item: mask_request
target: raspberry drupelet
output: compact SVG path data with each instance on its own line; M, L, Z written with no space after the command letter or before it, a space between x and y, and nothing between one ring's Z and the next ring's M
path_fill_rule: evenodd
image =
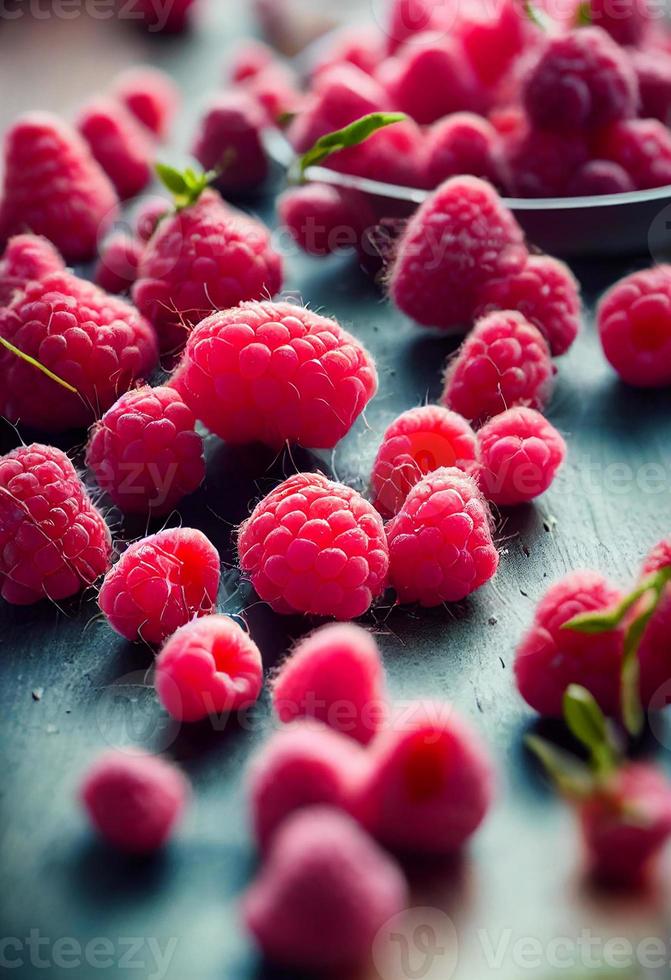
M99 604L111 627L126 639L143 641L156 646L193 618L208 615L213 611L220 581L220 561L216 549L201 531L189 527L164 530L131 544L106 576L99 594Z
M253 99L245 90L221 93L207 110L201 120L192 148L192 154L206 171L217 171L216 185L223 195L253 190L262 184L268 174L268 162L262 142L262 130L265 124L264 113Z
M344 437L377 390L377 376L372 358L355 337L343 330L337 322L292 303L251 302L214 314L200 323L191 334L181 362L171 382L201 422L226 442L237 444L260 442L276 449L288 441L310 448L332 448Z
M302 473L287 479L261 501L240 528L238 546L241 569L250 579L258 595L277 612L285 614L301 613L347 620L362 616L385 588L388 565L388 550L382 518L355 490L315 473Z
M144 198L135 216L135 235L143 242L147 242L151 237L162 219L172 212L170 203L166 198L156 196Z
M149 132L160 139L166 136L180 103L180 96L178 88L169 76L161 70L145 65L123 70L113 84L112 93L135 117Z
M636 189L647 189L671 184L671 133L667 127L657 119L633 119L618 122L608 127L599 134L596 147L600 156L619 165L630 177Z
M92 430L85 459L99 485L122 511L156 515L168 513L183 498L197 489L206 477L202 438L195 430L195 417L176 391L168 387L143 386L126 393L110 408Z
M135 281L142 252L144 246L141 240L123 232L117 232L109 237L100 249L100 256L95 268L95 283L110 294L120 294L128 292Z
M348 191L326 184L312 183L286 190L277 200L277 211L280 221L300 248L308 254L318 256L325 256L342 249L362 246L364 232L376 224L374 215L366 198L355 191Z
M374 75L376 69L384 58L383 40L378 30L373 26L369 27L358 25L354 28L344 28L334 32L324 53L320 53L315 64L311 68L311 77L315 78L318 74L338 64L349 63L370 75Z
M567 195L572 196L596 196L606 194L626 193L635 189L634 183L629 174L618 164L609 160L601 160L597 159L586 162L574 173L567 186Z
M631 56L638 81L641 105L639 114L644 119L656 119L668 126L671 121L671 63L667 52L650 49L632 50Z
M366 745L386 719L387 709L384 673L379 650L373 636L366 630L353 624L328 624L300 641L285 662L281 665L272 682L272 698L274 710L281 721L287 723L303 717L316 720Z
M624 634L621 628L593 635L562 628L563 624L580 614L607 610L621 602L622 594L608 583L600 573L589 571L576 571L569 574L551 586L536 608L533 623L517 647L514 669L518 690L527 703L541 715L562 718L562 702L566 689L572 684L579 684L590 692L606 715L619 717L620 699L620 675Z
M438 468L455 466L472 475L477 470L478 448L476 436L468 422L461 416L441 406L426 405L403 412L385 431L373 465L371 476L371 493L374 506L385 518L397 514L410 490L424 475Z
M640 691L642 704L654 710L666 707L667 702L666 698L671 685L671 585L667 585L641 639L637 653L640 672ZM652 550L645 560L641 572L641 577L646 577L661 569L671 565L671 537L662 540Z
M143 127L123 105L111 98L102 97L91 101L79 112L76 122L77 128L89 146L92 154L111 180L120 198L124 200L139 194L151 181L154 151L152 143Z
M70 597L96 581L109 568L111 559L111 536L102 515L94 505L68 457L60 449L38 444L20 447L0 458L0 595L12 604L27 605L46 598L56 601Z
M165 844L179 821L190 793L189 782L177 766L166 760L137 751L110 750L104 753L92 764L85 775L79 791L80 799L92 825L105 840L120 850L132 854L149 854Z
M196 619L179 628L165 643L156 661L155 670L155 686L160 701L170 716L180 721L193 722L211 715L220 715L250 706L256 701L261 691L263 679L263 665L260 651L249 635L230 616L215 614Z
M479 473L480 486L487 499L498 505L513 505L528 502L545 492L551 485L566 456L566 443L554 426L538 412L530 408L516 407L493 417L478 432L481 466Z
M553 384L554 370L548 346L541 332L519 313L507 311L490 313L478 322L448 366L441 402L477 425L509 408L521 406L542 410L548 403Z
M50 241L43 237L30 234L22 234L10 238L0 260L0 306L9 305L15 293L23 288L30 281L42 279L51 273L65 270L64 260Z
M641 45L650 29L652 22L651 10L646 0L630 0L625 5L615 6L606 0L589 0L588 5L589 18L591 23L607 32L619 45L634 49Z
M496 187L503 187L505 180L499 134L488 121L480 116L466 112L457 112L437 122L429 131L426 143L425 184L432 189L450 177L462 174L468 174L487 180Z
M609 289L600 300L597 310L597 322L602 346L607 359L623 381L636 387L661 387L671 384L671 265L661 265L626 276Z
M564 197L572 175L589 159L589 150L586 139L581 133L573 131L556 132L532 126L523 125L504 138L504 159L510 192L516 196L526 198Z

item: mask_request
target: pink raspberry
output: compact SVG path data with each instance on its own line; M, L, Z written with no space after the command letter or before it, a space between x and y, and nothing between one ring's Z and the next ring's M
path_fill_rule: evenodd
M481 82L490 89L498 84L514 64L536 32L520 6L513 0L498 0L494 5L476 4L466 10L457 27L457 32L465 51Z
M426 186L435 187L451 176L468 174L490 181L496 188L504 185L504 179L499 136L488 121L472 113L460 112L449 116L435 124L429 131L426 148Z
M56 116L41 112L23 115L6 133L4 144L4 182L0 205L0 241L27 230L47 238L57 247L67 262L86 261L95 254L98 238L117 217L118 197L108 177L93 158L84 140Z
M539 198L564 196L573 173L587 161L589 153L586 141L579 133L571 132L562 133L530 127L514 130L504 142L504 154L510 188L513 194L520 197Z
M100 756L88 770L80 787L80 800L97 832L115 847L123 851L136 854L150 853L165 844L180 819L190 792L189 783L177 766L163 759L136 751L111 750Z
M524 81L522 97L526 109L533 123L539 127L572 132L581 129L589 130L620 119L635 116L638 106L638 91L635 73L626 54L611 37L598 27L585 27L549 39L541 51L540 56Z
M205 472L202 437L195 431L195 417L176 391L168 387L152 387L145 386L125 393L103 416L92 430L87 451L86 462L100 486L122 511L158 514L168 513L182 498L196 490L204 480Z
M58 448L37 444L20 447L0 458L0 592L7 602L25 606L45 598L57 601L74 595L90 585L110 567L111 537L103 517L94 505L68 457Z
M479 318L497 310L517 311L528 321L537 327L544 336L554 357L564 354L574 342L580 330L581 304L579 284L566 264L554 258L544 255L531 255L521 271L516 274L492 279L485 284L480 294L480 304L476 314Z
M328 161L328 167L342 172L385 183L415 188L425 186L424 151L424 134L418 125L408 118L378 131L362 144L335 153Z
M266 851L271 840L288 816L299 809L321 804L347 811L351 808L355 787L363 775L367 759L361 746L350 738L316 722L298 721L284 727L272 735L264 744L252 762L248 776L248 788L252 824L255 837L262 850Z
M95 268L95 283L108 293L117 294L127 293L136 279L139 263L144 246L141 240L123 232L118 232L107 238L100 251L100 256Z
M611 161L595 159L585 163L576 171L568 184L566 189L568 196L596 196L606 194L626 193L635 189L633 181L627 172L618 164Z
M607 291L601 299L597 309L597 320L600 337L605 356L623 381L636 387L661 387L671 384L671 265L660 265L625 276Z
M153 147L143 128L123 105L111 98L98 98L89 103L77 116L77 128L88 144L92 154L111 180L121 200L136 196L151 182L154 152Z
M271 125L284 124L284 117L296 115L302 112L306 102L306 97L299 89L296 73L285 64L274 62L245 83L245 90L255 101L264 113L265 119Z
M377 389L377 376L372 358L354 337L343 330L337 322L291 303L251 303L214 314L199 324L191 334L180 366L172 382L200 421L225 441L236 445L258 441L277 449L288 441L312 448L331 448L344 437Z
M166 136L180 103L179 90L171 78L165 72L153 67L144 65L127 69L118 76L113 86L113 93L148 131L160 139Z
M386 528L390 559L389 578L401 603L418 603L425 608L460 601L480 587L494 575L497 569L499 557L491 537L489 509L473 479L456 468L439 468L426 476L411 489L399 513L388 524Z
M385 518L397 514L409 492L424 476L440 467L456 467L472 475L477 470L478 448L476 436L468 422L456 413L435 405L426 405L406 411L396 418L385 431L373 465L371 476L371 490L374 506Z
M667 126L671 123L671 60L668 52L659 51L652 49L637 50L633 49L630 54L638 81L641 105L639 113L641 117L658 119Z
M274 677L272 688L273 707L280 720L285 723L301 718L317 720L363 744L367 744L386 718L386 699L384 673L379 650L373 636L366 630L351 623L325 625L300 641Z
M76 389L76 395L9 351L0 349L0 374L4 381L0 393L0 413L9 419L47 431L58 431L88 425L139 377L146 377L154 367L158 356L156 337L151 325L131 306L118 298L109 296L96 286L66 271L51 274L41 281L29 283L0 314L0 335Z
M303 251L311 255L324 256L345 248L361 247L364 233L375 224L374 215L365 197L354 191L342 190L329 184L312 183L288 189L277 200L277 210L280 221Z
M409 40L414 44L416 40L416 35L422 35L428 32L434 31L438 32L449 19L455 6L450 0L392 0L389 9L388 22L384 29L387 39L389 53L394 53Z
M228 208L216 192L208 189L195 203L161 220L143 252L132 296L141 313L155 324L163 352L171 352L182 348L192 327L217 309L225 310L244 301L278 293L282 283L282 264L280 256L273 250L268 230L258 221Z
M218 171L216 185L223 194L249 191L259 186L267 178L268 164L262 141L262 131L265 122L263 113L256 102L245 92L240 90L219 95L202 118L191 152L206 171Z
M664 124L655 119L635 119L621 121L609 127L600 134L596 148L599 156L616 163L628 173L637 189L646 189L671 184L671 133Z
M327 807L309 807L292 814L281 826L273 841L264 868L244 896L242 909L245 925L267 958L277 964L304 969L329 970L352 967L366 961L378 930L407 906L407 886L402 872L393 858L380 849L349 816Z
M478 439L481 457L480 485L486 497L496 505L512 505L527 502L544 493L551 485L566 456L566 444L559 432L538 412L530 408L516 407L492 418L479 430Z
M640 679L641 699L644 705L656 709L666 706L666 695L671 677L671 586L667 585L659 603L643 634L637 653L640 667ZM646 559L642 569L642 576L646 577L671 564L671 538L666 538L656 545ZM664 696L663 704L659 704L660 694Z
M671 786L665 775L650 764L642 763L627 763L614 775L606 786L580 806L579 817L592 875L606 885L631 889L643 885L649 876L652 864L671 835Z
M346 28L339 31L334 34L325 52L321 54L311 71L313 78L321 72L339 64L351 64L368 74L373 75L384 57L383 39L378 29L372 26L359 25L355 28Z
M138 238L144 242L148 241L151 237L162 219L171 213L172 209L169 201L161 197L150 197L143 200L141 205L135 216L135 232Z
M235 83L245 82L257 76L261 71L275 62L276 56L272 48L260 41L253 39L246 39L240 44L236 44L231 61L227 67L226 80Z
M476 735L456 714L452 706L444 703L423 701L412 705L399 714L398 722L378 737L371 746L368 778L364 780L355 805L365 827L385 846L397 851L435 855L450 855L460 851L482 823L492 804L494 793L494 774L485 749Z
M510 211L505 208L496 192L489 184L474 177L451 177L426 200L409 220L397 244L396 256L390 271L390 294L393 301L402 311L419 323L447 328L470 323L482 286L493 277L514 274L522 268L527 258L522 232Z
M178 629L196 617L208 615L213 611L220 579L220 561L216 549L201 531L190 528L170 528L131 544L106 576L99 594L99 605L112 628L128 640L139 640L157 646Z
M443 394L441 400L445 405L477 424L512 407L527 406L541 411L548 402L553 384L554 370L547 344L539 330L518 313L506 311L493 312L477 322L447 369Z
M332 482L320 474L303 473L287 479L261 501L240 528L238 546L241 569L250 579L258 595L278 613L289 614L298 612L347 620L362 616L385 588L388 565L388 549L382 520L373 507L354 490L342 484Z
M576 571L569 574L551 586L536 608L534 622L517 647L514 669L518 690L527 703L542 715L561 718L563 714L562 700L567 687L572 684L582 685L592 694L606 715L618 717L620 700L620 677L623 637L622 629L591 635L563 628L563 624L579 614L607 610L621 602L622 594L608 583L601 574L590 571Z
M64 270L65 266L62 258L50 241L40 236L28 234L11 237L0 259L0 306L9 305L17 291L21 290L28 282L42 279L51 273Z
M246 632L229 616L215 614L196 619L183 625L166 641L155 663L155 685L160 702L172 718L187 722L198 721L210 715L222 715L248 706L257 700L263 684L263 665L260 651Z
M613 4L607 0L589 0L588 7L588 12L591 23L605 31L620 45L635 48L643 42L652 24L651 11L646 0L629 0L624 4Z

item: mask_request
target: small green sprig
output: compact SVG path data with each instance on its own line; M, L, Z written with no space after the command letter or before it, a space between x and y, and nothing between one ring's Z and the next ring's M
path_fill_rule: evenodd
M593 22L591 5L590 0L581 0L577 7L575 12L574 25L577 28L591 26Z
M392 124L403 121L407 118L406 114L395 112L375 112L363 116L341 129L326 134L320 137L309 150L298 158L292 168L291 178L296 182L302 182L307 169L322 162L332 153L361 144L377 131Z
M552 28L552 21L545 12L540 9L530 0L523 0L523 10L529 21L545 33L549 33Z
M165 164L157 163L155 169L158 177L172 195L176 212L195 204L201 195L217 178L220 174L220 170L214 170L198 173L191 168L187 168L182 171Z
M44 375L74 394L78 394L77 389L42 364L36 359L21 350L4 338L0 336L0 345L24 361L44 374Z

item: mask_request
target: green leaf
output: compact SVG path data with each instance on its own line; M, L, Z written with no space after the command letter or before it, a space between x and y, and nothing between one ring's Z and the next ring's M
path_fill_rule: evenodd
M564 717L571 733L590 751L603 744L607 737L606 719L594 697L586 688L576 684L571 684L565 691L563 699L563 709Z
M15 355L40 371L46 376L69 391L74 394L78 394L78 390L60 377L51 371L34 358L22 351L4 338L0 336L0 344Z
M575 12L575 27L579 28L592 25L592 16L591 3L587 0L581 0Z
M594 635L616 629L622 622L627 614L645 593L654 587L654 581L659 572L642 582L617 605L610 610L579 614L561 625L561 629L568 629L578 632Z
M574 756L556 746L550 742L536 735L527 735L524 742L542 764L559 791L570 798L581 799L587 798L593 793L595 786L594 778L588 767Z
M342 129L331 132L319 138L312 147L298 159L297 164L300 179L307 168L316 165L333 153L346 148L361 144L373 134L380 129L406 119L406 115L402 113L392 113L374 112L361 117Z
M159 163L155 165L157 174L165 186L172 193L175 207L177 211L181 210L195 203L206 188L218 177L218 171L197 172L191 168L180 171L170 166Z
M550 32L552 25L551 20L545 12L536 7L532 0L524 0L523 8L526 15L530 21L544 32Z
M175 168L158 162L154 167L159 178L166 188L174 195L182 195L186 193L188 189L187 181L182 173Z
M637 600L642 599L641 605L635 617L629 624L625 634L621 676L621 694L623 718L626 729L631 735L638 736L643 729L645 718L640 699L640 669L638 652L643 635L663 596L666 586L671 580L671 566L666 566L656 571L646 578L632 595L637 595Z

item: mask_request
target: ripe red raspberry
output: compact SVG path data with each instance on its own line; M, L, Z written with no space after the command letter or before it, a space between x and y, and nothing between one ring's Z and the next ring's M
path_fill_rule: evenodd
M637 76L640 95L640 116L645 119L650 118L658 119L667 126L671 123L671 63L668 52L659 51L652 49L634 50L629 53Z
M671 384L671 265L661 265L637 272L623 278L607 291L601 299L597 309L597 319L600 337L605 356L624 382L637 387L661 387Z
M369 771L354 806L364 825L384 846L407 853L449 855L460 851L482 823L492 803L494 792L494 774L487 753L476 734L457 715L451 705L437 702L418 702L399 714L398 721L376 739L370 748Z
M72 596L91 584L110 567L111 537L102 515L95 507L68 457L58 448L34 444L17 448L0 459L0 591L6 601L21 605L34 603L46 597L56 601Z
M611 37L598 27L584 27L548 40L523 84L522 99L532 122L540 128L573 132L580 129L589 130L617 120L635 116L638 106L638 91L635 73L626 54Z
M42 279L51 273L63 270L65 266L62 258L50 241L40 236L28 234L11 237L0 259L0 306L8 305L17 291L21 290L30 281Z
M566 190L568 196L596 196L606 194L626 193L635 189L633 181L627 172L620 166L612 161L595 159L583 164L574 174L567 186Z
M462 15L457 26L457 32L465 51L481 82L490 89L497 85L511 69L516 59L535 36L536 31L520 6L513 0L499 0L495 5L475 4Z
M258 595L278 613L289 614L298 612L347 620L362 616L384 589L388 565L388 550L382 520L373 507L354 490L342 484L332 482L320 474L302 473L288 479L264 498L240 528L238 546L241 570L249 576Z
M390 272L390 294L393 301L402 311L419 323L447 328L469 323L483 285L494 276L514 274L522 268L527 258L522 232L513 216L503 205L496 192L489 184L474 177L453 177L439 187L412 216L398 242L396 256Z
M553 356L564 354L574 342L580 330L581 305L579 284L566 264L554 258L544 255L531 255L522 269L517 274L492 279L485 284L480 294L480 303L476 313L479 318L496 310L517 311L528 321L537 327L545 337Z
M384 27L384 32L387 38L388 51L393 54L409 39L413 45L416 41L416 36L434 31L439 32L448 22L452 14L454 6L449 0L394 0L389 6L388 22Z
M667 585L656 609L645 630L637 652L639 662L641 699L643 704L654 709L665 707L671 676L671 586ZM655 546L644 562L641 575L646 577L671 564L671 538L666 538Z
M655 119L635 119L621 121L605 129L598 138L596 149L599 155L618 164L628 173L637 189L646 189L671 184L671 133L664 124Z
M246 91L256 102L263 112L266 120L271 125L284 124L285 117L297 115L302 112L306 104L306 96L299 90L297 77L294 71L285 64L276 62L266 67L245 83L244 87Z
M180 96L178 88L169 76L159 69L144 65L127 69L118 76L114 83L112 91L114 96L124 104L140 123L156 137L161 138L166 136L180 103Z
M135 216L135 232L137 236L143 243L150 239L159 223L162 219L171 213L172 209L169 201L162 197L150 197L144 199Z
M646 0L629 0L624 4L614 5L607 0L589 0L588 7L588 15L591 23L605 31L620 45L634 49L643 42L651 26L651 11Z
M374 506L385 518L397 514L412 487L424 476L440 467L456 467L472 475L477 470L478 446L476 436L468 422L458 414L436 405L428 405L408 410L397 417L385 431L373 465L371 476L371 492Z
M408 118L379 130L361 144L335 153L328 159L328 165L331 169L385 183L415 188L425 186L424 149L424 134L418 125Z
M276 449L288 441L312 448L331 448L344 437L377 389L377 376L372 358L355 338L343 330L337 322L291 303L251 303L214 314L199 324L191 334L181 364L172 382L199 420L226 442L241 444L259 441Z
M189 795L189 782L175 765L163 759L136 751L111 750L100 756L88 770L80 788L80 800L96 830L112 845L126 852L140 854L149 853L161 847L172 833L181 816Z
M151 182L154 152L153 147L143 128L123 105L111 98L97 98L85 106L78 115L76 122L77 128L88 144L92 154L111 180L121 200L136 196Z
M426 147L426 186L434 188L448 178L460 174L468 174L490 181L495 187L503 187L504 178L499 135L486 119L471 113L459 112L449 116L435 124L429 131Z
M527 406L541 411L548 402L553 384L554 370L548 346L539 330L518 313L506 311L493 312L477 322L447 369L443 394L440 401L477 425L513 406Z
M189 528L167 529L131 544L106 576L99 594L99 605L112 628L127 639L143 641L152 645L159 645L179 628L197 617L208 615L213 611L220 579L220 561L216 549L201 531Z
M518 690L529 705L542 715L561 718L563 714L562 700L567 687L572 684L582 685L594 696L604 713L610 716L619 716L620 676L624 630L619 629L591 635L562 628L563 624L579 614L607 610L619 603L623 596L598 573L590 571L574 571L552 585L536 608L534 622L517 647L514 669Z
M192 326L217 309L225 310L244 301L278 293L282 283L282 258L272 249L268 230L260 222L229 209L215 191L207 190L193 204L161 220L143 253L133 291L133 298L141 313L153 322L158 331L161 348L165 353L182 349Z
M478 439L481 457L480 485L486 497L496 505L512 505L527 502L542 494L549 488L566 456L566 444L559 432L538 412L530 408L516 407L495 416L479 430Z
M165 643L156 661L155 670L155 686L160 701L170 716L180 721L194 722L213 714L219 716L251 705L259 696L263 680L263 665L260 651L246 632L230 616L214 614L196 619L179 628Z
M78 393L71 392L8 350L0 349L0 374L4 381L0 393L0 413L9 419L47 431L58 431L88 425L139 377L146 377L155 365L158 354L155 334L149 323L130 305L66 271L52 274L41 281L29 283L0 314L0 335L74 387Z
M266 43L253 39L246 39L240 44L236 44L231 61L227 66L226 75L226 80L235 83L245 82L257 76L261 71L275 62L276 54Z
M140 259L144 246L141 240L123 232L117 232L109 237L101 247L99 260L96 265L94 275L96 284L109 293L120 294L127 292L135 281Z
M268 164L262 141L262 132L265 122L263 113L254 99L243 90L220 94L206 112L201 120L191 153L206 171L217 170L216 187L224 194L248 191L258 187L267 178Z
M411 489L399 513L386 525L390 559L389 578L401 603L417 603L426 607L460 601L480 587L496 573L499 557L491 537L489 508L472 478L456 468L439 468L426 476Z
M6 133L4 143L4 182L0 206L0 241L27 230L48 238L58 249L66 260L72 262L89 260L95 253L98 238L111 224L117 215L118 197L107 176L94 159L82 138L57 117L46 113L30 113L20 118Z
M577 132L557 132L530 127L525 127L513 131L504 141L504 155L511 192L518 197L540 198L564 196L573 173L587 161L589 152L585 139Z
M295 968L323 971L357 967L367 959L378 930L407 907L408 893L404 876L396 861L379 847L348 815L327 807L319 806L300 809L284 822L275 836L263 868L244 896L242 911L246 927L267 958L277 964Z
M339 64L351 64L368 74L374 75L375 71L384 58L383 40L378 29L373 26L357 25L357 27L341 29L333 34L325 51L320 54L315 64L311 68L311 77L315 77L321 72Z
M153 388L145 386L125 393L103 416L92 430L88 447L86 461L99 485L122 511L158 514L167 513L185 496L196 490L202 484L205 474L202 437L195 431L195 417L176 391L168 387Z
M327 184L313 183L288 189L277 200L277 210L280 221L303 251L314 256L324 256L343 249L362 246L364 232L375 225L375 217L365 197L354 191L343 190Z

